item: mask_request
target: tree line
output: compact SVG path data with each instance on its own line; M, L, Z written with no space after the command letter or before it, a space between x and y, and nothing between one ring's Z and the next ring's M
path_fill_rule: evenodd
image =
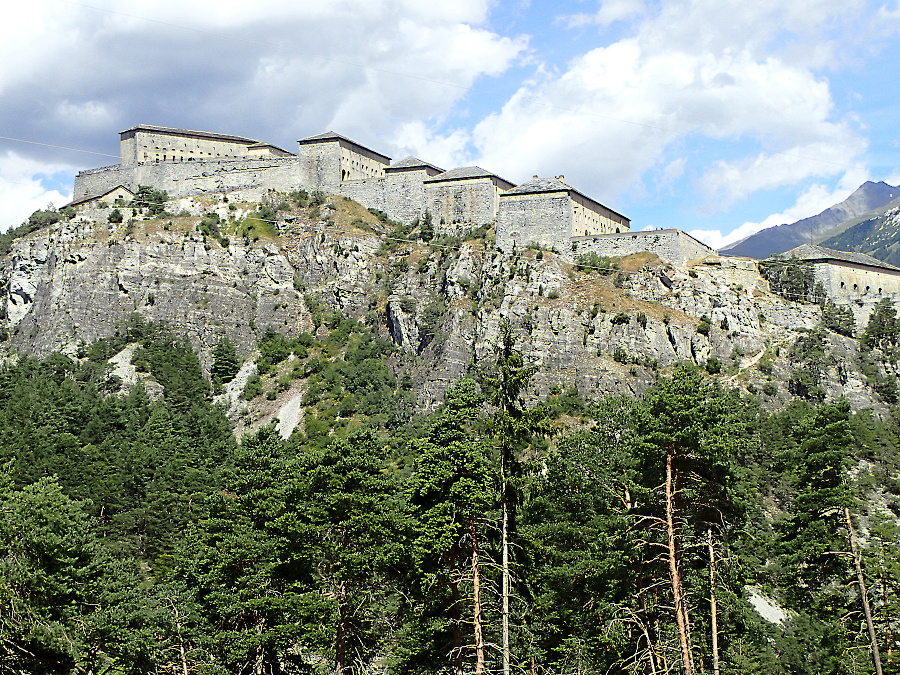
M322 410L309 429L283 441L271 427L237 442L190 345L161 327L134 320L113 337L86 348L82 357L20 358L0 370L0 673L230 673L531 673L895 673L900 585L897 424L837 401L799 400L781 412L765 412L755 398L721 386L689 365L678 366L639 398L611 396L587 403L570 390L528 403L533 367L526 363L504 321L491 363L451 386L440 409L429 415L391 416L387 391L409 398L385 366L388 352L374 333L336 319L323 343L307 337L290 344L269 333L264 336L267 364L278 364L288 349L305 350L317 366L300 370L316 386ZM124 394L106 364L109 355L136 341L135 363L165 387L163 397L149 397L139 384ZM234 373L233 345L223 346L214 378L225 382ZM359 372L377 372L378 387L367 390Z

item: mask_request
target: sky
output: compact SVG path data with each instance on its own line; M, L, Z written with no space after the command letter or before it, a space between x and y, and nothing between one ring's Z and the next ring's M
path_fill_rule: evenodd
M442 167L478 165L518 184L536 176L563 176L569 185L632 219L632 230L677 227L718 248L767 227L811 216L840 201L866 180L900 183L897 125L900 114L900 0L446 0L241 0L30 0L5 9L0 35L0 231L21 224L34 210L70 201L75 172L118 163L118 132L141 123L250 136L296 152L296 140L332 129L397 160L413 155Z

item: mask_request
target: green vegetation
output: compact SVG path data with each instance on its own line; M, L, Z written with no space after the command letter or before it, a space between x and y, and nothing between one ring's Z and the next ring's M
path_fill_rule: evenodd
M130 204L133 209L142 209L146 208L149 214L153 216L160 216L165 214L165 203L168 199L168 195L165 191L157 190L147 185L140 185Z
M81 361L58 354L3 363L0 375L0 673L341 673L501 672L505 660L515 673L683 673L840 675L872 671L873 650L862 611L868 607L875 640L891 655L900 603L900 567L897 563L900 457L896 417L851 412L846 401L819 402L826 331L804 332L789 354L797 367L788 384L804 398L775 413L762 411L758 399L721 387L695 367L678 365L636 398L610 396L591 402L557 386L544 403L527 399L536 370L517 349L509 322L502 322L492 358L450 387L437 411L416 416L401 356L368 325L339 315L309 295L317 332L287 337L268 327L259 335L259 375L248 382L248 394L269 396L295 379L305 381L304 423L286 442L269 426L237 444L189 345L166 328L134 315L110 337L85 347ZM124 392L105 362L128 345L137 345L132 362L164 387L161 397L150 399L140 385ZM894 349L891 308L883 307L867 329L870 356ZM235 345L223 338L214 348L210 379L220 384L233 378L240 364ZM788 610L781 625L764 621L747 600L753 592ZM440 318L444 312L433 297L418 312ZM857 564L869 585L865 598L858 592ZM716 373L723 364L710 357L705 370ZM775 383L764 384L763 396L776 395ZM885 673L897 672L886 656Z
M575 268L579 271L587 271L596 273L604 276L616 272L620 269L618 263L615 259L608 256L603 256L593 251L577 255Z
M223 248L229 247L229 239L220 231L220 225L224 223L221 218L215 213L205 214L198 224L197 229L206 237L211 237L217 240Z
M820 282L816 281L812 263L795 257L784 258L776 256L759 263L760 274L769 282L771 290L790 300L821 304L825 302L826 296L825 291Z

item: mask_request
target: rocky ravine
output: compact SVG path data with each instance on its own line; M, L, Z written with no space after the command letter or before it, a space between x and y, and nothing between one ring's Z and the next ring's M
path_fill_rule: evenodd
M75 353L80 344L108 335L133 311L168 324L190 338L208 367L211 349L224 334L234 340L244 357L251 357L257 337L268 325L290 334L315 328L303 295L311 295L341 312L369 320L398 346L394 367L412 373L421 406L428 409L439 403L449 383L490 358L501 317L509 317L520 336L523 352L540 366L534 393L544 395L554 387L575 387L585 396L643 391L661 369L683 360L703 364L713 357L723 362L720 376L731 384L761 392L766 405L784 405L790 398L785 385L794 366L786 356L801 330L818 326L820 308L790 302L772 294L751 261L716 257L679 269L646 255L623 260L623 273L605 276L591 270L577 271L548 251L527 250L511 255L500 254L483 238L443 247L400 242L388 253L376 228L337 225L326 207L317 219L292 218L279 237L252 242L233 236L227 248L195 231L196 219L137 221L129 226L66 222L16 241L10 255L0 262L0 280L7 333L4 349L42 355L55 350ZM829 399L845 394L855 408L882 406L855 367L856 340L828 334L828 364L822 384ZM702 315L709 319L706 335L697 330Z

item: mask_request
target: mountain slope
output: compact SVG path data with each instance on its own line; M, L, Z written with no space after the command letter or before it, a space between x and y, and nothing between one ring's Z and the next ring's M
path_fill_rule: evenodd
M745 256L761 259L777 253L782 253L801 244L829 235L829 231L852 219L859 217L900 197L900 188L882 182L874 183L869 181L863 184L845 200L814 216L791 223L765 229L721 251L727 255Z
M862 221L823 242L824 246L841 250L864 253L895 265L900 265L900 208L893 208L883 214Z

